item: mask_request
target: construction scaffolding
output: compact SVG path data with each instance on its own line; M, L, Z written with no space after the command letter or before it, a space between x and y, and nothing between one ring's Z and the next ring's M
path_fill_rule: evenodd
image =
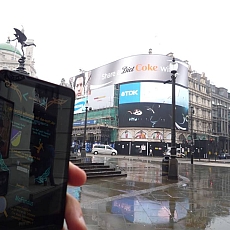
M93 143L97 142L109 144L109 143L113 143L117 140L118 126L118 94L119 96L118 88L116 85L114 88L114 100L113 107L106 108L94 110L93 108L88 110L87 117L86 140L87 141ZM81 142L83 138L84 131L85 113L74 114L73 130L72 137L73 135L73 140L78 140L76 141Z

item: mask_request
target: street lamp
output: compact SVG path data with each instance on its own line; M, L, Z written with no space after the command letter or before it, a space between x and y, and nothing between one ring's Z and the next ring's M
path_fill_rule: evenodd
M88 106L88 102L86 102L85 109L85 114L84 129L83 140L83 144L81 152L81 157L86 157L86 148L85 144L86 140L86 134L87 124L87 120L88 110L91 110L92 108Z
M194 152L194 148L193 133L193 118L194 110L192 105L191 107L191 164L193 164L193 159L194 155L193 157Z
M164 143L164 133L165 123L165 119L163 117L161 120L163 123L162 127L163 125L163 135L162 140Z
M104 143L108 145L109 136L108 133L108 125L105 121L104 127L105 125L104 139Z
M161 122L162 126L162 130L163 128L162 132L163 130L162 136L163 134L162 138L161 143L162 141L162 151L164 152L166 148L165 143L164 134L166 133L164 132L165 126L165 119L163 118L161 119L162 123Z
M171 75L171 80L169 80L163 83L167 83L172 82L172 118L171 137L171 158L169 162L168 177L168 179L178 180L178 161L176 158L176 135L175 116L175 105L176 107L175 98L175 85L176 75L178 68L178 63L176 62L174 56L173 59L171 63L170 64L170 68L172 76Z

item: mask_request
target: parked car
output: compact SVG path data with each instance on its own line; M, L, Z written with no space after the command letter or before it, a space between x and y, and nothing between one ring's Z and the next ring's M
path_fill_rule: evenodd
M229 153L220 153L218 156L219 159L230 159L230 157Z
M167 150L162 154L165 156L171 156L171 150L169 149Z
M92 152L94 155L101 154L113 155L117 155L117 150L108 145L100 144L95 144L94 146L93 144Z
M181 158L185 157L185 154L180 152L180 151L177 150L176 157ZM167 149L164 153L164 156L171 156L171 149Z
M178 158L182 158L186 156L185 155L184 153L177 152L177 156Z

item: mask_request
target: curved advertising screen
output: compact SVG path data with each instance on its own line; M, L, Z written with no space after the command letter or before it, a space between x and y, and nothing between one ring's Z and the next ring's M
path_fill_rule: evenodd
M124 58L92 70L88 72L88 77L86 77L89 86L91 90L96 88L100 88L109 85L119 84L128 82L141 81L159 81L163 82L171 79L171 73L169 65L172 61L172 57L164 55L143 54L141 55L137 55ZM180 85L187 87L188 81L187 75L188 71L188 65L184 62L178 59L175 59L178 66L176 83Z
M171 102L170 94L171 90L171 84L162 84L171 79L171 72L169 66L173 58L165 55L143 54L141 55L136 55L124 58L83 73L76 76L70 80L73 89L76 95L74 114L80 113L84 112L84 108L87 100L89 108L91 106L93 110L106 108L114 106L114 85L126 84L120 88L120 115L128 103L129 110L132 111L138 108L134 103L141 104L138 106L145 106L152 108L153 103L158 103L161 108L161 113L164 109L166 113L172 113L169 111ZM178 125L183 122L183 117L187 117L188 99L188 93L186 90L188 86L188 65L184 62L178 59L175 59L178 66L176 78L177 90L178 95L176 95L177 99L177 113L182 114L182 118L178 121ZM151 123L139 119L136 123L131 125L137 126L152 127ZM170 127L170 118L167 116L158 115L156 118L152 117L152 119L165 119L164 122L166 127ZM121 119L120 126L130 126L131 123ZM132 86L136 90L140 87L138 96L134 92L128 92L130 87L132 91ZM150 119L152 110L148 109L149 115L145 115ZM150 86L148 82L155 82L155 85ZM182 129L187 128L184 124L181 124ZM135 116L131 116L130 119L136 120ZM140 107L143 112L145 110ZM127 92L122 96L121 94ZM155 105L155 111L157 105Z
M171 128L172 120L172 88L171 84L165 84L158 82L134 82L120 85L119 104L119 127L130 127L167 128ZM176 101L176 128L182 130L188 130L188 110L189 96L188 89L181 86L176 85L175 89Z

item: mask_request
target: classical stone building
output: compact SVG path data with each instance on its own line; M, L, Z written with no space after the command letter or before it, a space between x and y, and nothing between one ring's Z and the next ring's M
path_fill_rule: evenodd
M198 157L216 157L216 154L220 152L229 152L229 113L230 99L229 94L226 88L221 87L219 88L212 84L210 82L207 78L204 73L201 74L191 70L190 66L189 73L189 88L190 120L189 127L188 140L191 140L191 133L193 133L193 138L195 146L195 152ZM192 126L191 125L191 119L193 119Z
M215 142L216 148L218 152L229 152L229 120L230 96L226 88L220 87L219 88L214 85L211 85L211 94L212 104L211 102L212 110L212 133L214 137L212 142L216 141Z
M211 103L211 90L210 83L204 73L201 74L191 70L190 66L188 75L189 85L189 104L190 108L189 119L189 127L188 140L192 141L191 140L191 135L192 135L194 146L195 144L195 151L199 156L199 154L203 155L207 153L207 144L209 139L212 134L212 123L211 108L212 110Z

